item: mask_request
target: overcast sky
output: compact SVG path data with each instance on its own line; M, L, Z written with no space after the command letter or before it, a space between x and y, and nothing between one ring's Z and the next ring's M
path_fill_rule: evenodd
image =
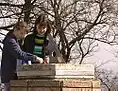
M105 65L102 65L102 67L109 70L113 70L114 72L118 72L117 68L118 70L118 57L114 56L117 55L118 55L118 54L116 54L114 53L118 50L118 46L111 46L107 44L101 43L99 43L99 51L98 52L94 52L93 54L94 55L86 59L87 64L88 63L92 63L98 65L100 65L102 63Z

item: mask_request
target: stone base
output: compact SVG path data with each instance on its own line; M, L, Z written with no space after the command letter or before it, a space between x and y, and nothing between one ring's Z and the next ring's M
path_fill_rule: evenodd
M100 88L100 81L98 80L94 80L94 66L89 64L67 64L61 63L63 64L40 64L26 65L22 65L18 67L17 72L19 80L12 80L11 83L11 91L101 91Z
M57 79L53 80L49 79L45 80L41 80L37 79L33 80L29 79L31 80L12 80L11 83L11 91L101 91L100 88L100 81L98 80L88 80L80 79L76 80L70 79Z

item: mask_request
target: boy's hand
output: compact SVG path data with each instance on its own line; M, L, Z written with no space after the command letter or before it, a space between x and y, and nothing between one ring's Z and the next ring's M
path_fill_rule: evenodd
M43 65L44 64L49 64L49 56L45 56L44 59Z

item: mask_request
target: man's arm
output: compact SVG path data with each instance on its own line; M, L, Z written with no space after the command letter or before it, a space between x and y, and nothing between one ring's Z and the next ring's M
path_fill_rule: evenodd
M27 53L21 50L20 46L19 45L16 41L17 40L11 38L6 41L6 46L8 50L9 53L14 57L18 59L24 60L27 61L29 60L34 61L35 57L33 54Z

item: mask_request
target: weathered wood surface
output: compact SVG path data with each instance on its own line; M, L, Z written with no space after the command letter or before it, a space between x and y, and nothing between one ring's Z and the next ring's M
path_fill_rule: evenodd
M15 80L11 81L11 91L20 91L19 89L23 88L22 89L22 91L101 91L100 88L100 81L98 80L84 80L80 79L76 80L69 79L63 80L58 79L54 80Z
M26 91L101 91L100 88L100 81L98 80L94 80L94 67L93 65L85 64L52 64L48 64L42 65L44 64L40 64L38 65L25 65L19 66L17 71L18 73L18 77L20 78L24 78L24 80L12 80L11 83L11 91L21 91L19 90ZM49 79L49 78L53 78L54 79ZM82 79L83 78L85 79Z
M17 72L18 76L22 78L23 77L37 77L52 78L94 78L94 66L89 64L80 64L82 65L78 64L34 64L32 65L22 65L18 67Z

